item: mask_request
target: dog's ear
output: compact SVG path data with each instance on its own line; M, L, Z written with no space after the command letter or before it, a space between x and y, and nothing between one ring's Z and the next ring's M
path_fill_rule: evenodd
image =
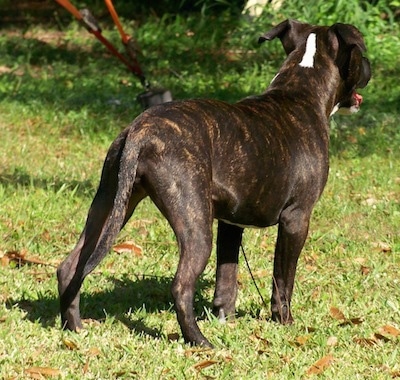
M362 54L358 48L354 47L351 51L350 56L348 67L347 76L346 80L350 83L354 84L356 88L364 88L368 83L371 77L371 69L370 64L368 59L362 56Z
M371 71L370 64L367 58L363 57L363 52L366 52L366 47L361 32L353 26L348 24L336 23L328 29L332 39L336 39L336 43L331 44L335 47L336 64L337 63L341 75L347 82L355 85L359 88L365 87L371 77Z
M362 61L361 78L358 84L359 89L360 88L364 88L368 83L371 77L371 66L369 61L366 57L362 57Z
M348 46L357 46L361 52L366 52L366 47L361 32L356 28L350 24L336 23L330 27L329 31L334 33L339 39L342 42Z
M281 40L282 44L287 55L288 55L299 46L299 44L303 43L308 35L307 31L310 29L310 25L301 23L295 20L289 20L289 19L282 22L269 31L264 34L265 35L260 36L258 42L261 43L265 41L270 41L277 37Z

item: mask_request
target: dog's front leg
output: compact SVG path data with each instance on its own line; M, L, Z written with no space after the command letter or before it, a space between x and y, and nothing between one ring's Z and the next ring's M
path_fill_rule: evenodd
M278 235L275 252L271 303L272 319L283 324L289 324L293 322L291 310L291 300L298 258L303 247L307 236L310 216L310 212L306 212L302 210L288 208L282 212L278 229Z
M233 225L227 224L219 220L218 226L217 245L217 259L216 282L213 305L213 312L222 322L227 318L232 318L235 314L235 305L237 294L237 273L239 249L242 240L243 228Z

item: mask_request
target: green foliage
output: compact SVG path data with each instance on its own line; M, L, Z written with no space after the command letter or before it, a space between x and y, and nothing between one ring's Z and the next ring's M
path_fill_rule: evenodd
M331 167L328 185L314 212L308 241L300 259L293 304L296 323L289 328L269 322L269 309L261 303L245 265L240 263L238 317L233 324L219 325L209 312L214 286L215 253L199 282L196 304L202 330L218 348L212 351L197 350L183 344L174 313L169 288L177 263L177 249L173 232L149 200L144 201L118 238L118 243L132 240L143 248L140 253L111 253L85 282L82 297L82 308L86 329L80 334L61 332L59 324L55 268L76 243L98 183L103 160L111 140L141 111L135 99L141 88L137 80L89 34L74 22L60 31L55 25L44 28L33 24L23 29L4 26L0 31L0 238L0 379L52 376L68 379L103 379L120 378L159 379L212 378L299 379L321 367L321 378L351 379L356 378L387 379L399 377L400 297L398 271L399 266L400 182L398 169L400 157L400 96L398 59L400 27L394 22L396 2L303 2L287 0L279 10L268 9L259 19L233 16L228 12L156 17L150 17L143 23L124 18L124 23L140 43L143 54L140 58L151 82L171 89L175 98L211 97L232 101L263 91L275 74L285 56L278 40L257 46L258 36L287 17L318 23L354 22L365 34L374 77L362 93L365 100L358 115L333 118L331 133ZM266 301L270 295L273 250L277 231L272 228L265 230L247 230L244 236L244 247L258 284ZM118 45L118 32L105 27L104 34Z

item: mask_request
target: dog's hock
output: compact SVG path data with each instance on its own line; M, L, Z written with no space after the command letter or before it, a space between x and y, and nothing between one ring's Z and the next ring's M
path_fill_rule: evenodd
M306 48L304 55L301 62L298 64L302 67L307 68L313 68L314 66L314 60L316 52L316 35L315 33L311 33L307 39Z

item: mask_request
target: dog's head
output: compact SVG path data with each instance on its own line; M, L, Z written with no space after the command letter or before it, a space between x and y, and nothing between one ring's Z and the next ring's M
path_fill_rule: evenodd
M353 26L348 24L336 23L330 27L322 26L315 26L298 22L294 20L287 20L279 24L259 38L259 43L278 37L281 41L287 55L293 55L298 61L298 65L304 68L314 68L314 61L320 57L329 57L337 68L340 76L340 83L337 89L333 108L331 114L339 110L343 114L353 113L358 111L362 102L362 96L356 92L356 88L364 88L367 84L371 77L371 70L369 60L362 55L366 51L366 47L362 35L358 29Z

